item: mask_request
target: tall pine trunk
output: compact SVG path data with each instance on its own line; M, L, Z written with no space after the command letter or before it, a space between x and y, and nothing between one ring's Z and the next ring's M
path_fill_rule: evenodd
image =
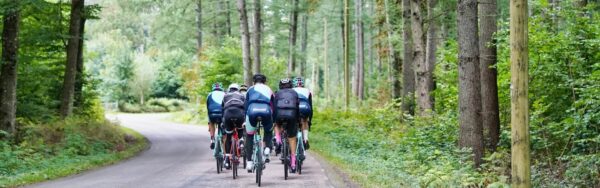
M305 75L306 77L305 72L307 65L307 59L308 57L306 51L307 53L308 33L308 13L304 13L302 17L301 23L302 25L302 30L301 49L301 56L302 56L300 64L299 72L300 76L304 77Z
M528 100L528 25L528 7L527 0L512 0L510 3L510 33L511 87L511 173L512 188L527 188L531 187L530 160L530 146Z
M84 69L83 51L84 49L84 35L86 19L84 16L81 20L80 30L79 32L81 36L79 39L79 47L77 57L77 65L76 69L77 69L76 79L74 93L74 106L77 108L81 107L84 102L83 93L83 85L85 84Z
M437 35L438 23L435 14L435 7L437 3L437 0L427 0L427 5L428 9L427 13L428 27L426 37L426 68L427 72L426 77L426 84L429 95L429 102L433 111L434 108L434 99L433 92L435 88L434 73L435 70L436 56L438 41Z
M72 0L72 5L70 19L70 25L69 34L70 36L67 47L67 58L64 79L62 91L62 97L60 110L60 114L62 118L66 118L67 116L71 115L73 107L74 93L77 71L77 64L79 45L79 41L82 36L80 32L81 21L83 14L84 0Z
M243 75L244 83L247 85L252 85L252 75L250 55L250 37L248 25L248 21L246 7L245 0L238 0L237 5L240 16L240 30L242 46L242 58L244 71Z
M287 74L289 78L290 77L293 76L295 70L296 64L295 59L296 61L296 39L297 31L298 9L298 1L300 0L293 0L293 5L290 16L290 20L289 37L288 41L289 43L288 64Z
M197 33L196 37L197 43L197 49L198 59L201 55L201 50L203 46L203 42L202 17L202 0L196 0L196 19Z
M330 69L329 65L328 52L329 49L328 44L328 32L327 28L328 26L327 19L323 18L323 41L324 63L324 78L323 76L324 85L323 92L325 92L325 95L328 102L330 101L330 85L329 87L330 75L329 71Z
M12 0L6 3L10 6L5 11L3 17L2 46L2 55L0 65L0 130L5 131L12 135L16 132L16 104L17 98L16 94L17 82L18 44L18 37L20 17L19 4L19 0Z
M402 66L402 77L403 81L402 96L402 104L401 106L403 113L408 113L414 116L414 107L415 85L415 76L413 60L412 36L411 21L411 11L410 0L402 0L402 6L403 28L403 47L404 51L403 54L404 60Z
M356 19L355 28L355 48L356 52L355 56L356 69L355 67L356 76L355 74L356 80L356 93L359 100L364 100L364 44L362 16L362 0L355 0L355 10L356 14L355 15Z
M477 167L482 163L483 151L483 131L481 119L481 105L479 60L478 37L478 27L477 0L458 0L458 8L457 23L458 27L459 63L458 71L459 77L459 122L460 126L459 147L464 148L470 148L474 154L474 162Z
M344 99L345 109L348 110L349 108L350 91L350 87L349 72L350 74L349 65L349 2L348 0L344 0L343 11L343 51L344 73Z
M418 107L418 116L429 116L432 106L430 99L430 95L428 86L429 80L428 81L429 76L428 67L425 60L425 44L423 40L423 23L421 9L422 4L421 0L411 0L411 9L412 13L411 22L412 35L414 51L413 50L414 57L413 61L415 66L416 76L416 96Z
M253 71L256 75L257 74L261 72L261 32L262 34L261 25L262 22L261 17L261 0L254 0L254 6L255 10L254 12L253 43L254 50L253 53Z
M497 12L497 7L496 0L483 0L479 3L480 21L479 25L480 31L480 37L479 46L480 56L481 86L482 108L482 121L485 135L484 138L487 148L494 152L499 141L500 131L499 109L498 98L497 75L497 69L495 68L497 60L497 48L493 35L497 30L497 22L496 18Z
M225 26L226 24L226 32L228 36L231 36L231 27L232 29L231 22L231 14L230 9L231 11L230 4L230 0L225 0L226 21Z

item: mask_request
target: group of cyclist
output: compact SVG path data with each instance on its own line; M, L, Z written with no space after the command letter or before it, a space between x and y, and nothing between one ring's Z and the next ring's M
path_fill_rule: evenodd
M259 120L264 130L264 135L263 140L264 146L264 162L270 163L269 155L274 148L273 139L273 135L275 132L275 138L276 146L281 146L282 142L281 134L282 130L286 130L291 151L291 172L295 174L296 168L296 147L297 141L296 136L299 128L300 128L305 149L309 149L308 132L311 124L312 114L312 95L309 89L305 88L304 81L300 76L292 79L284 78L279 81L279 90L275 93L266 85L267 79L265 75L259 74L253 75L253 84L249 89L246 85L230 84L225 93L222 85L219 83L213 83L211 92L207 98L207 108L209 120L209 129L211 140L210 148L215 149L215 132L217 128L224 131L226 136L220 142L225 144L225 152L226 156L232 155L229 146L230 142L226 141L232 138L233 132L237 131L238 135L243 135L241 141L244 146L247 163L246 168L250 173L252 166L253 137L256 132ZM229 169L231 166L230 161L225 161L225 168ZM281 151L280 147L276 147L275 151L278 155Z

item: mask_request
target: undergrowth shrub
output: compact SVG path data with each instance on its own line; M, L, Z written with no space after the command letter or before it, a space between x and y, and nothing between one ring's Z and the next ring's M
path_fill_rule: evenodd
M157 98L148 100L144 105L142 105L135 103L123 103L119 104L119 109L121 112L132 113L150 113L171 112L175 112L184 110L188 104L186 101L179 99Z

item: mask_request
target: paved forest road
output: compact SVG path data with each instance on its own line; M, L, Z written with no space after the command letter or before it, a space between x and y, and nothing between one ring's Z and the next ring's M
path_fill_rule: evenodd
M54 187L58 188L81 187L91 187L95 188L104 187L116 188L125 187L147 188L154 187L166 188L185 187L258 187L255 183L255 176L242 169L238 170L240 177L233 181L231 171L225 169L225 173L217 174L214 160L208 147L209 139L207 128L203 126L192 126L162 121L168 114L121 114L108 117L118 121L123 125L133 129L146 136L151 141L151 147L136 157L114 165L72 176L31 186L32 187ZM302 175L291 174L287 181L283 179L283 166L275 157L271 156L272 163L268 164L264 172L261 187L330 187L341 186L337 183L333 183L328 176L329 172L309 154L304 166Z

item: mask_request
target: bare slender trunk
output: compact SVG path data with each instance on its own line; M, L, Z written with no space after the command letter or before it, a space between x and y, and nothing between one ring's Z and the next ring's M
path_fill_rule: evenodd
M82 107L83 101L84 103L83 92L83 86L85 82L84 73L84 63L83 59L84 41L84 35L86 19L84 16L81 20L80 33L81 37L79 39L79 44L77 58L77 70L75 86L74 93L74 106L77 107Z
M242 57L244 72L243 76L245 85L252 85L252 75L250 55L250 39L248 25L248 21L246 7L245 0L238 0L237 7L238 5L238 10L240 14L240 28L242 47Z
M434 99L433 92L435 88L434 74L435 68L437 47L438 43L437 36L438 23L435 17L435 7L437 3L437 0L427 0L428 11L427 12L428 25L426 41L426 63L425 63L427 71L426 78L427 89L430 96L429 101L431 105L432 111L434 108Z
M343 52L344 70L344 79L345 105L345 109L348 110L349 106L350 91L349 74L349 39L349 8L349 4L348 0L344 0L343 21L344 19L343 29L344 33L343 38L344 38L343 42L344 54Z
M527 188L531 187L530 159L529 113L528 108L528 25L527 0L512 0L510 3L510 34L511 86L511 141L512 145L511 150L511 175L512 187L519 188Z
M323 51L324 53L324 66L325 68L323 82L324 80L324 86L325 86L323 90L324 90L327 101L330 101L330 92L329 80L330 80L328 52L329 48L328 47L328 33L327 26L328 26L326 18L323 18L324 25L323 26L323 37L324 43L323 41L324 47Z
M253 30L254 28L253 37L253 44L254 48L253 55L253 71L256 75L257 74L261 72L261 32L262 34L261 25L262 22L261 17L261 0L254 0L255 11L254 14L254 25Z
M295 63L296 57L296 52L295 48L296 44L297 26L298 14L298 1L300 0L293 0L293 7L290 15L290 19L289 40L289 45L288 64L288 68L287 73L288 77L293 76L295 70L296 62Z
M411 9L412 13L411 22L412 36L414 48L413 52L414 56L413 62L414 62L416 74L416 96L418 107L418 115L423 116L429 116L432 109L432 105L430 99L430 95L428 85L429 72L428 67L425 61L425 44L423 40L423 23L421 9L421 0L411 0Z
M397 78L396 73L392 70L394 70L395 61L394 54L395 56L394 47L391 40L392 40L393 33L390 21L389 8L388 10L389 5L388 0L384 0L384 5L386 32L386 39L388 50L387 56L388 66L388 82L393 83L392 86L396 86L395 82L399 82ZM392 97L394 98L398 97L398 90L400 90L400 88L393 87L392 90Z
M458 23L459 64L458 70L459 78L459 122L460 126L459 147L472 149L474 156L474 162L477 167L482 163L483 151L483 132L481 120L481 106L479 60L478 37L478 31L477 0L458 0L458 13L457 17Z
M415 76L413 60L412 36L411 21L411 15L410 0L402 0L402 6L403 28L403 48L404 50L403 54L404 60L402 66L402 77L403 81L402 98L402 105L401 105L403 113L408 113L414 116L414 107L415 85Z
M70 25L69 34L70 36L67 48L67 58L64 79L60 112L62 118L66 118L67 116L71 115L73 107L74 93L75 83L77 71L77 59L79 47L79 39L82 37L80 31L81 21L83 14L84 0L72 0L72 6L70 20Z
M0 130L5 131L11 135L16 134L16 104L17 98L16 94L17 82L18 44L18 37L20 17L19 4L19 0L11 0L12 1L5 3L13 6L5 11L3 17L2 46L2 55L0 65Z
M307 53L306 55L308 36L308 13L304 13L302 17L302 30L301 49L301 54L302 56L300 64L299 72L300 76L304 77L305 76L305 72L307 59Z
M228 36L231 36L231 19L230 4L230 0L225 0L226 22L226 31Z
M199 58L201 55L201 51L203 43L202 21L202 0L196 0L196 15L197 33L196 39L197 41L197 52Z
M497 69L495 68L497 60L497 48L493 35L497 30L496 18L497 12L497 7L496 0L481 0L479 5L480 19L479 27L480 29L480 39L479 43L480 57L481 85L482 107L482 121L485 135L486 147L490 150L494 152L499 141L500 131L499 109L498 98L497 75Z

